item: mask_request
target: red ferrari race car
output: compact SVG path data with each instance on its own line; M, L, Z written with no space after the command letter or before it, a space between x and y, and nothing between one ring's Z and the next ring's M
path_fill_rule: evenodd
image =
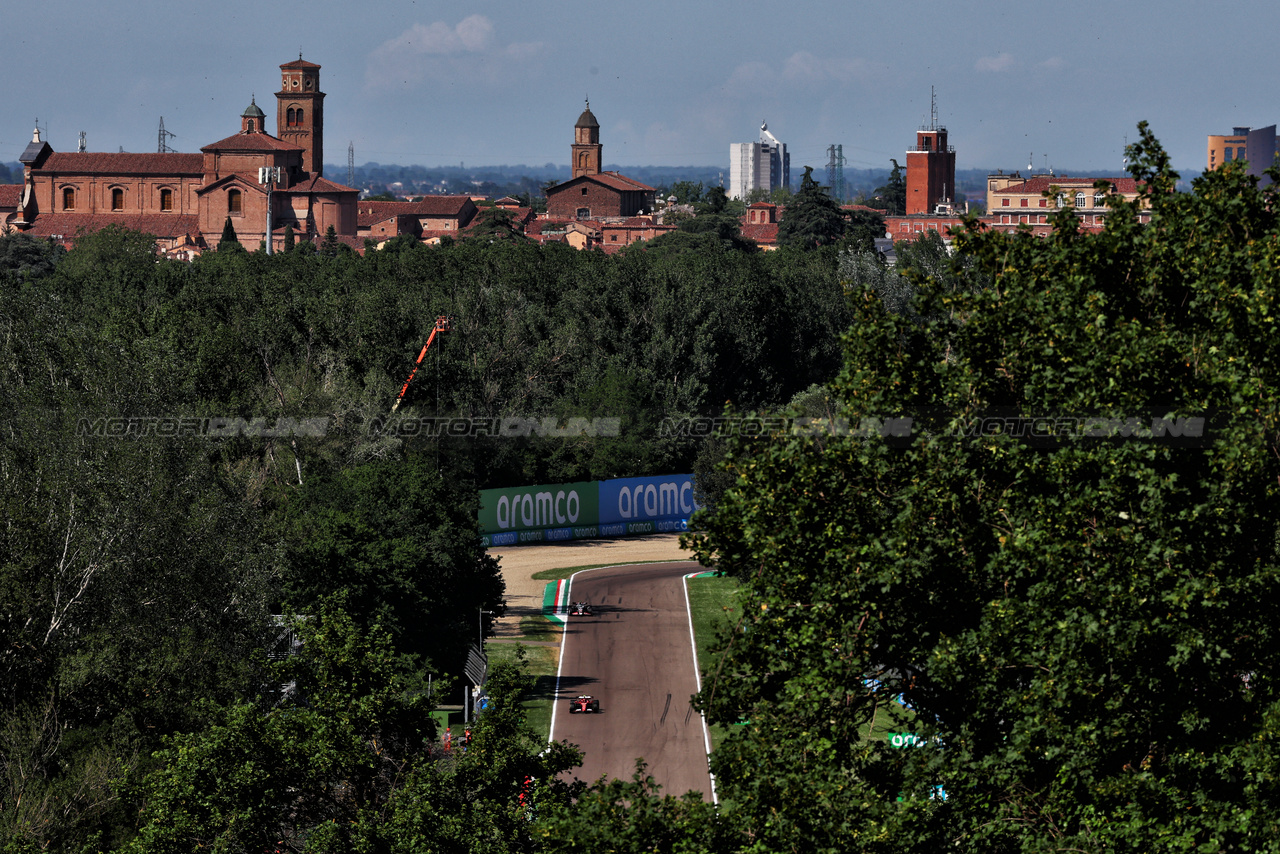
M571 700L569 710L571 714L576 713L599 713L599 701L590 695L579 695Z
M588 602L574 602L570 607L570 616L591 616L593 612L592 607Z

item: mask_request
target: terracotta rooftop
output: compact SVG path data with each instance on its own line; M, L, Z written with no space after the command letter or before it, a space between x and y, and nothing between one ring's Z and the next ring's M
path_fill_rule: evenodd
M246 133L242 132L202 147L201 151L223 150L238 151L303 151L301 147L286 142L266 133Z
M759 223L757 224L747 224L740 226L740 232L744 238L752 240L761 245L772 245L776 244L779 225L775 223Z
M196 153L110 153L88 152L54 152L49 155L39 171L67 174L150 175L180 175L203 176L203 155Z
M0 209L15 209L20 202L24 184L2 184L0 187Z
M630 217L617 222L605 223L601 227L610 228L624 227L627 228L674 228L674 226L668 226L656 225L651 218L647 217Z
M608 178L613 180L619 182L619 189L641 190L653 192L655 188L625 176L617 172L607 171L594 176L588 176L598 179L603 179Z
M428 195L417 201L378 201L362 200L358 202L358 217L377 216L376 221L398 214L407 214L417 216L458 216L471 200L469 196L462 195L442 196Z
M386 221L393 218L413 216L405 212L387 212L379 208L370 209L362 202L357 210L357 228L367 228L377 223Z
M101 214L49 213L40 215L30 229L24 233L39 237L60 236L65 239L74 239L81 231L92 233L111 225L154 235L163 238L171 238L187 235L195 236L200 233L197 215L161 214Z
M654 188L614 172L602 172L594 175L582 175L556 185L547 190L548 195L553 195L561 190L585 181L592 181L619 191L628 192L640 191L653 192Z
M359 192L354 188L348 187L329 180L318 175L312 175L288 188L275 191L287 194L333 192Z

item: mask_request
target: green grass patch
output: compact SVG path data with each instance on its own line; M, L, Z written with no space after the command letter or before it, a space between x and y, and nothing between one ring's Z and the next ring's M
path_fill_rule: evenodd
M896 700L888 700L887 708L877 708L874 717L860 728L860 735L865 740L886 741L891 733L915 733L915 714L909 709L899 704Z
M662 560L647 560L643 561L621 561L543 570L535 573L530 577L535 580L553 580L567 578L579 571L590 569L618 566L663 563L671 562ZM690 572L697 571L698 565L690 558Z
M727 577L703 577L688 579L687 586L698 662L704 687L715 675L719 657L712 654L710 647L717 635L717 630L732 631L741 618L741 608L737 600L738 580ZM713 749L725 737L726 729L713 724L710 728Z
M520 621L519 628L522 638L529 641L550 642L559 642L562 629L558 624L552 622L541 614L523 616Z
M550 737L551 714L554 701L560 647L522 646L528 671L535 678L535 684L523 703L527 716L527 723L545 739ZM515 662L518 643L492 643L486 645L485 650L491 667L500 662Z

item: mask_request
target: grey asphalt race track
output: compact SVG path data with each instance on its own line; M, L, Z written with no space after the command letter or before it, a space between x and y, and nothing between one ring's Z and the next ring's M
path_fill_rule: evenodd
M589 617L567 617L551 738L577 744L584 752L583 765L565 776L594 781L602 775L629 780L634 772L636 758L643 757L648 764L647 772L663 787L663 793L677 795L695 789L711 801L711 783L707 763L705 734L701 717L689 704L697 682L682 576L699 568L687 561L583 571L573 578L570 600L591 602L596 613ZM568 700L579 694L591 694L600 700L600 714L568 714Z

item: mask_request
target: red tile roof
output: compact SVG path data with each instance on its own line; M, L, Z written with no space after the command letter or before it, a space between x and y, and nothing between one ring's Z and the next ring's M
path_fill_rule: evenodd
M544 230L551 231L562 231L564 223L550 221L543 219L536 219L527 223L525 227L525 232L527 236L540 236Z
M412 216L404 213L387 213L380 211L367 209L362 203L357 210L357 227L360 229L368 228L378 223L395 219Z
M194 153L109 153L87 152L53 152L38 171L70 174L203 176L203 155Z
M277 190L276 192L287 194L318 193L349 192L359 192L355 189L334 182L320 176L312 174L307 178L286 189Z
M586 177L593 178L616 188L624 190L636 190L652 192L656 190L654 188L616 172L603 172L596 175Z
M15 209L20 202L24 184L4 184L0 186L0 209Z
M358 202L358 213L360 217L377 215L380 219L399 214L405 214L417 216L460 216L468 203L473 204L469 196L456 195L454 196L425 196L421 200L412 202L402 201L378 201L362 200Z
M570 187L575 186L587 181L598 183L615 190L625 192L654 192L654 188L614 172L604 172L596 174L579 176L551 187L546 191L549 197Z
M151 234L163 238L171 238L188 235L196 238L200 233L197 215L161 214L101 214L49 213L40 215L26 233L39 237L58 235L65 239L74 239L81 231L94 232L111 225Z
M759 223L741 225L740 230L743 237L752 240L761 245L776 245L779 225L775 223Z
M303 151L301 147L286 142L266 133L246 133L242 132L202 147L201 151L225 150L234 151Z
M280 68L285 69L298 69L313 68L317 69L321 67L320 65L300 59L293 61L281 65Z

